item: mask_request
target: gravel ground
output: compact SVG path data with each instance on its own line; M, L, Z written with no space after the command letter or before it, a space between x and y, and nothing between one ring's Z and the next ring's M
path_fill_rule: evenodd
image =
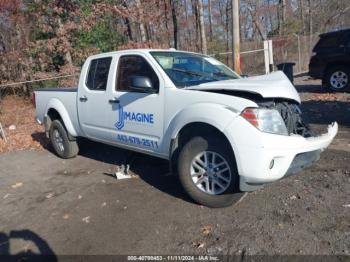
M167 162L150 157L137 156L131 167L136 177L125 180L117 180L110 176L125 159L130 152L91 142L85 142L78 157L69 161L58 158L49 151L18 151L0 155L0 254L42 253L47 254L182 254L234 254L243 257L256 254L305 255L350 255L350 94L330 95L322 92L318 82L299 78L295 83L304 101L303 110L306 118L317 132L325 131L328 123L335 120L340 123L340 131L333 144L322 155L321 160L298 175L269 185L258 191L248 194L236 205L223 209L211 209L194 204L183 192L176 177L167 172Z

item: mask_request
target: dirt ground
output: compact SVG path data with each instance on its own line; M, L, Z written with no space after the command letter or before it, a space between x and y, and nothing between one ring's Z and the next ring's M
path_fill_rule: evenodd
M306 118L317 132L325 132L328 122L337 121L340 125L339 133L334 142L322 155L320 161L300 174L266 186L260 190L249 194L239 203L231 207L222 209L211 209L194 204L183 192L175 175L168 173L167 162L138 154L130 169L137 177L125 180L117 180L110 175L122 164L130 152L95 143L85 141L78 157L71 160L61 160L48 150L26 150L0 154L0 254L10 254L41 253L54 255L71 254L180 254L194 254L237 255L241 258L254 254L309 255L350 255L350 94L328 94L323 92L318 81L310 81L300 77L295 83L304 101L303 110Z

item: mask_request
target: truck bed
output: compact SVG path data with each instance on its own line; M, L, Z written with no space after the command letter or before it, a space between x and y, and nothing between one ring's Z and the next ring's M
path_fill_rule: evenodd
M48 112L51 107L58 108L65 110L75 129L76 130L80 130L79 125L77 107L77 88L41 88L35 90L36 104L36 119L38 123L43 123L45 114Z

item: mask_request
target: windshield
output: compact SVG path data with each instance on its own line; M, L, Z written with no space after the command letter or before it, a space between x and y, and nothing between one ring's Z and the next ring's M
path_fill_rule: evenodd
M237 74L225 65L211 57L202 55L183 52L150 52L151 54L156 60L177 87L181 88L189 86L198 85L203 83L240 78Z

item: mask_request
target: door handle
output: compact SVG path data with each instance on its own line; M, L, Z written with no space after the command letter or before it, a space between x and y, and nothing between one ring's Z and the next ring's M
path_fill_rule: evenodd
M79 98L80 102L85 102L89 99L85 96L83 96Z
M110 98L109 103L116 103L116 104L120 103L120 100L116 98L112 99L111 100Z

